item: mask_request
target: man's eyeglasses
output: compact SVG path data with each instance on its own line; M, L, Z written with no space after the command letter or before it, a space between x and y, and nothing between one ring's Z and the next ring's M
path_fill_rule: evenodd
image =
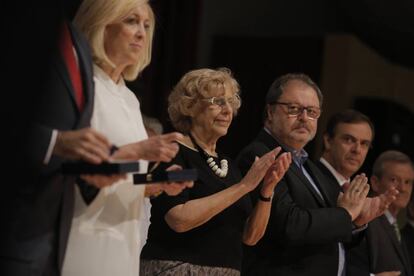
M271 104L276 104L283 105L287 107L287 114L292 117L295 117L301 115L306 109L306 115L309 119L314 120L318 119L320 117L321 113L321 109L319 107L307 106L309 107L302 106L298 104L281 102L276 102Z
M214 97L201 99L205 101L206 101L212 105L215 105L222 108L223 107L228 103L232 108L236 108L240 107L241 101L241 100L238 94L236 94L233 96L228 98L224 97Z

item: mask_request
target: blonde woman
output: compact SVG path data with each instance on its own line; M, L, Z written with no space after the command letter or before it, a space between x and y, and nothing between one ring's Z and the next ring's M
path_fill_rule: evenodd
M154 26L154 15L146 0L84 0L81 5L73 22L86 37L90 44L94 63L95 99L91 126L103 133L120 148L112 157L116 159L140 160L140 172L146 172L148 164L145 160L169 162L177 154L178 146L175 141L183 136L178 133L174 133L148 138L142 119L139 102L134 94L126 86L124 80L134 80L138 75L150 62L152 41ZM142 242L145 238L140 235L140 227L148 218L145 214L144 197L162 192L174 195L191 186L191 182L162 185L133 185L131 174L126 180L122 180L112 186L93 191L88 197L78 191L75 200L75 210L62 275L67 276L139 275L139 256ZM83 178L88 183L103 181L99 176L89 176Z

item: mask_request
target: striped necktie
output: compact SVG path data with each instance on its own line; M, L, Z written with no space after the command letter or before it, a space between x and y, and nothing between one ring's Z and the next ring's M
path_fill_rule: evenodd
M396 236L399 242L401 242L401 233L397 222L394 222L392 225L394 229Z

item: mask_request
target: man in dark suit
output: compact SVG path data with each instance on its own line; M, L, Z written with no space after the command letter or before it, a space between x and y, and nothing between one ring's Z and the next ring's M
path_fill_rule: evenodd
M412 276L413 274L406 245L404 240L401 236L397 221L397 217L400 211L406 207L410 199L414 178L414 169L413 164L409 157L402 152L389 150L382 153L375 161L373 167L373 173L370 179L372 189L376 194L380 194L387 190L389 187L394 186L399 192L396 198L382 216L370 223L370 227L367 230L367 239L371 268L373 273L380 273L392 271L398 273L393 275Z
M409 255L413 273L414 273L414 194L412 191L411 198L411 199L407 207L407 222L401 232L402 236L408 250Z
M17 164L21 173L16 182L6 187L2 202L2 226L0 230L0 275L59 275L62 264L72 217L73 197L75 179L58 173L64 159L74 160L78 159L97 164L109 158L110 144L105 137L88 127L93 110L94 92L92 62L87 43L69 23L63 23L63 34L57 43L50 41L55 47L45 46L55 50L49 70L45 74L45 81L40 83L42 92L37 95L32 116L29 119L29 127L24 132L24 140ZM72 60L68 59L66 55L72 55Z
M343 185L350 182L351 177L360 169L365 159L372 142L374 135L374 127L370 119L363 114L357 111L349 109L336 113L329 118L323 140L323 150L322 157L316 163L322 172L333 181L336 188L340 190ZM369 276L370 272L369 253L365 238L358 245L348 249L346 256L346 274L354 276ZM391 189L381 196L366 199L363 210L369 210L369 205L374 205L378 206L376 217L381 216L388 206L395 198L396 190L392 186Z
M367 218L360 216L361 209L369 189L366 177L362 175L356 176L345 192L341 195L330 181L317 167L312 161L308 160L304 147L309 141L313 139L317 128L317 121L321 113L322 93L315 83L307 76L302 74L288 74L279 78L272 84L266 97L266 116L264 126L254 141L241 151L237 159L240 169L245 173L253 162L256 156L261 156L280 144L285 151L291 151L293 161L288 171L276 188L272 202L272 210L269 224L264 237L253 250L254 259L246 260L248 267L244 266L243 274L250 275L344 275L344 250L343 243L350 242L359 235L355 232L362 230ZM256 192L252 200L268 200Z

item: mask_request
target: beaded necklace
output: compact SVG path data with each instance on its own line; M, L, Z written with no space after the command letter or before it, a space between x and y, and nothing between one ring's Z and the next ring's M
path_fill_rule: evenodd
M189 136L193 144L196 148L202 157L205 158L208 165L216 175L222 178L226 177L226 176L228 172L228 161L225 159L220 160L220 168L217 164L212 156L210 155L197 144L194 138L190 133Z

